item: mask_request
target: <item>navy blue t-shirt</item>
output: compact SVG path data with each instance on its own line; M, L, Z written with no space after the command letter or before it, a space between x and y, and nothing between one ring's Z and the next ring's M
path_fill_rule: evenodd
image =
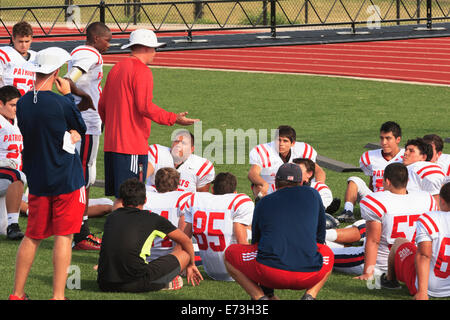
M23 171L26 175L30 193L36 196L50 196L70 193L80 188L85 184L80 157L76 150L74 155L63 150L63 139L65 131L75 130L83 136L86 131L86 126L71 94L62 96L51 91L39 91L37 97L37 103L33 104L33 91L30 91L18 100L17 107L17 115L18 125L23 136L23 149L22 153L23 165Z
M313 272L321 269L323 260L321 254L317 250L317 243L323 244L325 240L325 213L320 194L314 189L307 186L283 188L261 199L257 204L255 208L252 226L252 243L258 243L258 251L256 260L260 263L278 269L299 272Z

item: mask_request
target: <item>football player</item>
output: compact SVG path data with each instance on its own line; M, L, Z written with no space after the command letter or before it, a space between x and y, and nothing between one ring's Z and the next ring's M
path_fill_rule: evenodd
M202 192L198 192L185 199L182 211L184 215L186 225L184 231L190 237L194 236L198 245L205 272L213 279L224 281L234 281L227 271L224 262L225 249L231 244L235 243L242 244L248 244L247 228L251 226L254 208L254 204L248 195L241 193L236 193L237 179L233 174L226 172L217 175L213 183L212 189L212 193Z
M101 84L103 76L103 63L102 54L108 50L112 36L110 29L104 24L100 22L95 22L86 27L86 40L85 44L77 47L70 53L72 58L68 63L68 73L64 76L70 83L72 92L77 105L87 126L87 130L81 141L77 143L76 147L80 155L82 161L84 176L86 184L86 199L87 203L85 213L83 217L83 224L80 233L74 235L74 249L79 250L100 250L101 239L95 236L90 232L88 224L89 193L90 187L96 180L96 161L99 145L100 136L102 132L101 128L102 122L98 113L97 108L102 89Z
M22 161L23 137L17 125L16 112L16 106L17 102L21 96L19 90L13 86L8 85L0 88L0 194L2 198L5 197L5 202L1 204L2 217L6 217L3 213L4 207L6 205L7 218L7 228L3 220L0 232L4 234L6 229L7 238L13 240L18 240L23 239L24 235L19 226L18 222L22 197L26 180L25 174L22 171Z
M430 135L426 135L422 138L428 143L431 144L433 151L433 156L431 160L429 161L436 163L441 166L442 169L446 175L446 176L450 176L450 154L445 154L441 151L443 151L444 143L441 137L435 134L428 134Z
M171 148L155 144L149 146L149 152L148 157L149 161L147 171L147 185L151 186L155 184L155 175L159 168L168 167L175 168L180 174L180 180L178 188L179 191L202 192L208 192L212 181L214 180L215 172L213 163L207 159L194 154L194 137L188 130L179 130L175 136Z
M353 213L354 205L365 196L372 192L383 191L383 176L385 167L390 163L401 162L405 150L399 147L402 134L400 126L396 122L389 121L382 124L380 131L380 142L381 148L364 152L359 160L359 164L364 174L370 177L368 187L362 178L354 176L348 178L345 199L344 208L340 215L337 217L340 222L354 222L355 220Z
M446 183L440 190L440 211L428 212L420 216L417 222L417 229L415 242L417 245L402 238L397 239L389 254L389 268L386 277L386 281L381 281L382 288L387 281L390 288L399 286L397 280L405 283L411 295L417 300L428 300L429 296L436 297L450 297L450 269L448 263L448 256L446 248L449 244L450 224L450 183Z
M31 25L25 21L21 21L13 26L12 33L12 46L6 46L0 47L0 86L9 85L15 86L19 91L21 95L23 95L34 87L34 73L26 66L27 62L33 62L36 56L36 51L30 50L31 42L32 44L33 31Z
M304 142L296 142L296 131L291 127L286 125L278 126L277 135L274 141L267 143L258 145L251 150L249 155L250 169L248 173L248 178L252 184L251 187L256 200L275 191L275 175L278 169L283 163L290 162L296 158L306 158L316 162L317 151L311 146ZM322 168L316 163L315 166L315 181L325 182L326 175Z
M400 163L392 163L385 167L383 182L384 191L372 193L363 198L360 202L361 212L362 218L366 220L365 264L364 265L364 273L356 278L363 280L370 280L374 275L387 272L389 249L397 238L406 238L411 241L415 235L415 228L417 220L423 212L433 210L437 208L437 203L431 194L423 191L407 191L408 177L408 170L404 164Z
M432 194L438 204L439 204L439 193L445 179L445 175L442 169L438 164L431 162L433 155L432 147L421 138L408 140L405 146L405 151L403 160L403 164L407 166L409 174L409 178L407 188L408 191L413 191L420 190L428 192Z

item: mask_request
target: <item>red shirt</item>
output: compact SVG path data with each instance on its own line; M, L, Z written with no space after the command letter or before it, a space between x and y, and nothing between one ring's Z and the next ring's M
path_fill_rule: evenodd
M109 73L98 106L98 112L105 126L104 147L104 152L113 152L137 155L146 155L148 152L148 139L150 135L152 121L164 125L173 125L176 120L176 114L162 109L152 102L153 96L153 77L150 68L135 57L130 57L122 60L113 67Z

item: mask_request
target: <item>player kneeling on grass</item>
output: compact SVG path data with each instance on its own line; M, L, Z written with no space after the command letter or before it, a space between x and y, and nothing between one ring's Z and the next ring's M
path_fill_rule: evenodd
M98 266L98 276L97 281L101 291L116 292L144 292L161 290L186 268L187 279L193 286L198 285L203 279L195 264L194 248L191 241L185 234L166 219L156 214L143 209L146 199L146 188L144 183L134 178L126 180L120 187L119 192L124 206L114 211L107 217L104 227L104 231ZM148 263L146 258L150 253L155 237L167 237L178 244L172 252Z
M26 180L25 175L22 171L22 160L21 151L23 147L23 139L16 120L16 104L21 95L18 89L12 86L5 86L0 89L0 148L0 196L5 198L6 210L7 214L7 226L6 230L7 238L11 240L18 240L23 239L24 235L19 226L18 222L20 206ZM4 228L6 224L1 222L2 228L0 234L5 232ZM0 219L5 220L6 216L2 215ZM4 208L0 208L0 212L4 212Z
M333 268L334 257L330 248L325 245L325 212L319 193L313 188L306 186L302 186L302 173L299 165L287 163L280 166L275 177L276 192L262 198L255 207L252 226L252 245L246 245L235 244L229 246L225 253L225 264L229 273L253 299L267 300L272 298L276 299L273 288L278 289L307 290L301 300L314 300L326 281Z
M416 237L415 241L418 246L404 238L397 239L390 251L389 257L388 272L386 276L387 281L381 283L382 287L393 288L399 288L398 280L405 283L411 295L417 300L427 300L428 296L437 297L450 297L450 267L447 262L449 256L446 249L450 242L450 182L444 185L440 191L440 211L436 211L428 212L420 216L417 222Z

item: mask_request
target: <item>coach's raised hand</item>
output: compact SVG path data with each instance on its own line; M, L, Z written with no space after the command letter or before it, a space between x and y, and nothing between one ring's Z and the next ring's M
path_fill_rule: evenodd
M183 112L177 114L176 122L174 123L181 125L186 126L194 124L196 122L200 121L200 119L194 119L188 118L185 116L189 113L187 112Z

